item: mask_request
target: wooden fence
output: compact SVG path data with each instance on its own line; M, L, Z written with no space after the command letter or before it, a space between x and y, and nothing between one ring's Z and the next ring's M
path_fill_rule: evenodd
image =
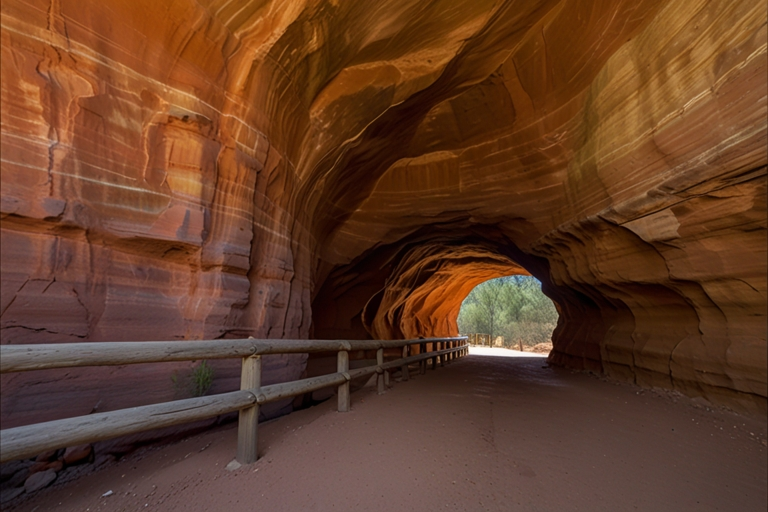
M468 342L470 345L485 346L494 346L490 334L476 333L467 334Z
M466 337L408 340L370 340L348 341L320 340L262 340L252 339L201 341L146 342L105 342L0 346L0 373L6 373L68 367L99 366L210 359L242 358L241 389L237 391L89 415L0 430L0 462L31 457L48 450L87 443L208 418L239 410L237 460L245 465L257 460L257 430L259 406L268 403L331 386L338 386L338 411L345 412L350 410L350 380L377 373L378 392L382 394L389 383L389 371L401 367L403 380L409 380L409 364L419 363L419 371L424 374L429 359L433 370L445 362L467 354ZM261 387L261 355L307 352L337 352L337 373ZM349 370L349 350L377 350L377 365ZM384 362L384 349L402 348L402 358ZM411 346L420 346L419 354L410 355ZM427 344L432 344L435 350L427 352Z

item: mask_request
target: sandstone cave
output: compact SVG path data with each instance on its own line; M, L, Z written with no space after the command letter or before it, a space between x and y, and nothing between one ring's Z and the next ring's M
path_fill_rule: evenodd
M650 387L667 388L739 409L766 410L766 3L753 1L436 1L389 0L380 2L203 0L196 2L13 0L2 4L2 344L95 341L255 338L389 339L457 335L456 316L462 300L477 283L502 275L523 274L536 276L561 313L548 362ZM2 424L6 427L172 399L167 370L148 365L2 375ZM265 371L270 380L295 378L306 369L304 356L273 359ZM215 389L232 387L238 375L221 366Z

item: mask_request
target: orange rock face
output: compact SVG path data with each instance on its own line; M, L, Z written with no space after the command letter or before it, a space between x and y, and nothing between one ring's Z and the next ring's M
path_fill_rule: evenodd
M732 403L766 407L766 379L766 7L764 2L580 1L246 1L150 2L9 0L2 3L2 318L2 343L262 337L402 337L456 334L455 316L462 300L476 283L505 274L530 273L539 278L561 313L550 361ZM3 376L3 427L174 397L169 373L187 367L168 365ZM269 379L297 377L304 369L304 358L285 357L270 366ZM220 367L218 390L236 385L235 366Z

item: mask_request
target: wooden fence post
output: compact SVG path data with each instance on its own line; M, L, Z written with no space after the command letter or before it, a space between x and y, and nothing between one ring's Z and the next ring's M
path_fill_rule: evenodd
M258 455L258 428L259 406L257 402L252 406L239 410L237 461L243 464L250 464L256 462ZM241 390L250 390L257 396L261 386L261 355L242 358L241 381Z
M350 383L347 379L345 383L339 385L337 393L338 397L338 412L349 412L350 408ZM349 369L349 353L346 351L339 351L337 358L337 372L346 374Z
M385 385L384 380L383 370L379 367L377 370L377 380L378 394L383 394L385 390L383 385ZM377 351L377 365L379 366L383 365L384 361L383 354L383 348L379 348Z
M65 348L62 355L49 346L1 346L0 374L38 369L130 364L134 363L191 360L202 356L221 359L241 357L241 390L208 397L202 397L99 414L49 422L20 428L2 429L2 462L29 456L60 446L71 446L202 419L237 411L239 415L236 460L242 464L252 464L258 460L258 435L259 403L264 404L325 388L338 387L338 412L350 411L350 379L377 373L377 387L380 394L384 393L392 378L392 373L399 365L405 381L409 379L409 368L406 362L394 359L385 364L384 347L390 349L401 348L403 359L418 361L420 373L425 374L430 359L434 371L439 357L441 366L469 352L466 340L428 339L415 340L410 344L380 340L346 341L306 340L285 340L286 345L268 340L224 340L218 349L219 341L202 341L203 346L185 346L185 342L128 342L104 343L106 354L92 349L88 343L60 344ZM304 352L337 352L337 373L262 387L262 354L299 353ZM376 349L376 365L349 371L349 351ZM27 351L35 351L43 360L28 360ZM418 343L419 357L412 356ZM430 354L427 350L427 342L434 346ZM171 345L182 345L181 351ZM118 345L117 350L106 345Z
M402 381L409 381L409 364L405 364L401 367L402 377ZM405 358L409 356L409 351L410 345L404 345L402 351L402 358Z

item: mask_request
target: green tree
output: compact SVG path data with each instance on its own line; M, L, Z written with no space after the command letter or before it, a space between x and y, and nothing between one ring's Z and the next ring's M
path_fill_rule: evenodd
M549 341L557 321L558 314L554 305L542 292L540 282L531 276L509 276L483 282L473 289L462 304L457 322L461 333L477 333L490 334L492 339L503 334L506 344L516 345L518 340L522 341L526 346Z

